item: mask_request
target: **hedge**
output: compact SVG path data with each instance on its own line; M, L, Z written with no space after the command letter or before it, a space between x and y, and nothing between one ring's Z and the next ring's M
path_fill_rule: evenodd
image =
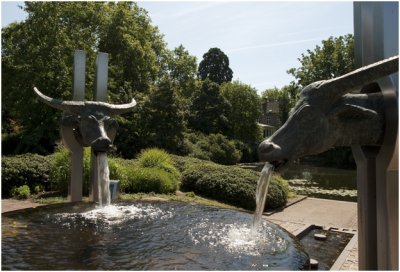
M176 165L182 172L182 177L181 190L185 192L192 191L199 195L217 200L229 204L251 210L255 210L255 194L259 173L249 170L234 166L226 166L220 165L210 162L192 158L173 156ZM284 179L277 175L274 175L269 187L266 204L266 208L275 208L283 206L286 203L289 189L288 184Z
M15 187L19 187L24 185L28 185L33 192L37 185L41 185L46 189L50 189L49 177L50 171L51 162L52 158L49 156L43 156L35 154L24 154L10 157L6 156L2 156L2 167L1 171L2 177L2 197L9 197L11 189Z

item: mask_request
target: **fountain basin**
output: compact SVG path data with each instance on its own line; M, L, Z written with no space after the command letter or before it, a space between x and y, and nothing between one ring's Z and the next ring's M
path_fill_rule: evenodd
M75 204L48 206L2 214L2 270L9 270L176 270L297 270L309 267L309 256L295 237L277 225L263 220L258 231L252 232L252 215L232 210L177 202L134 202L108 206L100 209L94 209L94 205L82 204Z

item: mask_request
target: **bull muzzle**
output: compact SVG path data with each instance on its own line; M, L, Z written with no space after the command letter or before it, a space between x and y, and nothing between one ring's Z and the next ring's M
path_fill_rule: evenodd
M112 148L112 144L111 140L107 137L100 137L92 142L90 145L94 153L102 152L107 152Z
M286 158L282 156L282 148L278 145L267 139L260 144L258 149L259 155L259 160L263 162L267 162L271 163L274 167L274 169L278 171L284 167L289 161L289 158Z

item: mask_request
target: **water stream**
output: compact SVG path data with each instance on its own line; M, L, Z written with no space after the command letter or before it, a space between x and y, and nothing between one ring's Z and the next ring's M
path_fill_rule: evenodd
M259 229L262 216L263 211L264 211L266 199L267 197L268 188L272 175L273 169L273 165L269 164L271 163L266 162L261 172L260 177L257 183L256 196L256 208L254 213L253 222L253 227L252 225L253 230Z
M98 181L99 206L104 207L110 205L111 203L110 189L109 170L107 157L107 153L98 153L97 157Z

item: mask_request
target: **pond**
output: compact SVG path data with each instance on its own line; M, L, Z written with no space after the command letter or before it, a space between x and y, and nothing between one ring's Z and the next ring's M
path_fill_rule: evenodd
M304 195L321 198L349 201L357 202L357 186L356 169L341 169L315 166L304 164L293 164L288 167L288 169L282 173L282 176L289 181L291 188L299 194Z

